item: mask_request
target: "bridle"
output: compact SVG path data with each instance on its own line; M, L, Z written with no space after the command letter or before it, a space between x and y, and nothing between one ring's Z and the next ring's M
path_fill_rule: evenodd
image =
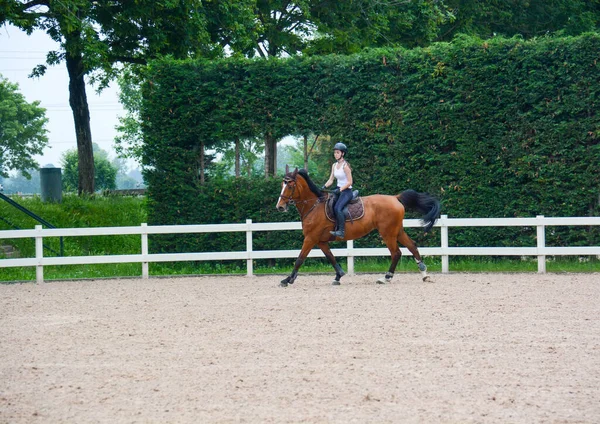
M280 197L285 200L287 200L287 204L291 205L295 205L297 203L296 202L293 197L296 187L296 179L289 177L285 176L287 177L284 177L283 181L289 188L290 184L288 183L295 182L292 186L292 191L290 195L289 196L285 196L284 197L283 192Z
M321 198L317 197L317 199L307 212L305 213L306 206L308 202L312 201L312 199L302 200L298 200L294 199L294 194L297 186L296 182L296 178L285 176L283 182L289 187L292 182L294 183L291 189L292 190L290 195L286 196L282 193L280 197L285 200L286 200L288 205L295 205L299 212L301 217L302 221L314 210L319 203L321 203Z

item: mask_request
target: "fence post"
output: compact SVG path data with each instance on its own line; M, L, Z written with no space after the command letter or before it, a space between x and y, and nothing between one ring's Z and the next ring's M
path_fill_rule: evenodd
M141 223L142 230L141 237L141 242L142 264L142 279L149 279L149 269L148 256L147 258L149 252L148 247L148 236L147 223Z
M441 247L443 253L448 247L448 227L447 223L448 215L441 215L441 219L439 220L441 229ZM449 273L449 255L446 254L442 254L442 273Z
M354 254L353 250L354 248L354 244L353 240L348 240L347 243L347 263L348 275L353 276L355 271L354 268Z
M43 246L42 225L36 225L35 228L36 232L35 243L36 258L37 262L36 271L36 281L38 285L44 282L43 265L42 266L43 256Z
M247 218L246 222L247 226L246 237L247 263L247 276L252 278L253 274L253 263L252 254L253 248L252 225L252 220Z
M539 253L545 248L545 233L544 216L539 214L536 218L538 222L537 227L537 238L538 260L538 273L546 273L546 256Z

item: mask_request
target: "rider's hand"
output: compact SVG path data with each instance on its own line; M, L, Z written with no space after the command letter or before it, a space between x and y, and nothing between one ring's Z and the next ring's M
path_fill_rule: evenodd
M333 194L338 195L340 194L340 189L339 187L337 188L333 191Z
M323 190L327 189L326 188L326 185L322 185L320 189Z

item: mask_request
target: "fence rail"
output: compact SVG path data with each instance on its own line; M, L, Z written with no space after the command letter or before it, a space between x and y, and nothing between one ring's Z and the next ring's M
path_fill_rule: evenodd
M128 263L142 263L142 278L149 278L149 263L185 261L246 260L248 277L253 275L253 259L296 258L301 250L253 250L253 232L262 231L278 231L301 230L301 222L271 223L255 223L247 219L246 223L229 224L159 226L148 226L144 223L139 226L54 229L44 229L39 225L30 230L16 230L0 231L0 239L36 238L36 256L31 258L0 259L0 268L19 267L36 267L36 281L41 284L44 280L43 271L44 266L91 264ZM449 256L538 256L538 273L546 273L546 256L569 255L600 255L600 246L556 247L545 246L545 235L546 227L555 226L600 226L600 217L550 217L538 216L534 218L450 218L446 215L442 215L435 225L441 229L440 247L423 247L419 249L423 256L442 256L442 273L449 273ZM137 235L141 236L141 254L89 256L43 257L43 238L55 237L123 235ZM154 234L175 234L214 233L217 232L246 232L246 250L231 252L196 252L165 254L151 254L148 250L148 236ZM519 247L448 247L448 229L457 227L529 227L536 228L537 246ZM385 256L389 254L387 248L354 248L353 241L347 241L346 248L332 249L333 254L338 257L347 257L348 274L354 274L354 257ZM404 220L404 227L420 227L420 221L415 219ZM318 249L313 249L308 257L324 257L323 253ZM402 248L402 255L411 255L407 249Z

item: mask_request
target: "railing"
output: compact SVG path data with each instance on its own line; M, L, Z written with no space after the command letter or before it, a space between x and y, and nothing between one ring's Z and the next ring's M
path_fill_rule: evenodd
M149 263L185 261L246 260L248 277L253 275L253 259L296 258L301 250L253 250L253 232L262 231L276 231L301 230L301 222L271 223L255 223L248 220L242 224L191 225L165 226L149 226L142 224L138 227L110 227L55 229L43 229L39 225L33 230L16 230L0 231L0 239L33 237L36 241L36 258L0 259L0 268L36 266L36 280L39 284L44 281L43 266L91 264L130 263L142 263L142 278L149 278ZM569 255L600 255L600 246L558 247L546 247L545 242L545 232L547 226L600 226L600 217L550 217L538 216L534 218L452 218L442 215L435 226L441 228L441 247L422 247L418 249L423 256L442 256L442 273L449 273L449 256L538 256L538 273L546 273L546 256ZM139 234L141 238L141 253L124 255L53 257L43 257L43 239L49 237L126 235ZM163 254L150 254L148 250L148 234L173 234L214 233L216 232L246 232L246 250L231 252L198 252ZM537 245L529 247L448 247L448 230L455 227L535 227L537 231ZM354 248L353 241L348 241L345 248L331 250L336 257L347 257L348 274L354 274L354 257L385 256L389 254L387 248ZM404 220L404 227L420 227L420 221L415 219ZM324 257L323 253L318 249L313 249L308 257ZM407 249L401 248L403 255L410 255Z
M16 202L9 197L1 193L0 194L0 199L4 200L12 206L39 222L45 225L49 228L57 228L39 216ZM64 251L64 245L62 237L60 239L60 253L56 252L48 247L43 246L55 253L63 257ZM2 220L12 226L15 226L10 223L4 218Z

